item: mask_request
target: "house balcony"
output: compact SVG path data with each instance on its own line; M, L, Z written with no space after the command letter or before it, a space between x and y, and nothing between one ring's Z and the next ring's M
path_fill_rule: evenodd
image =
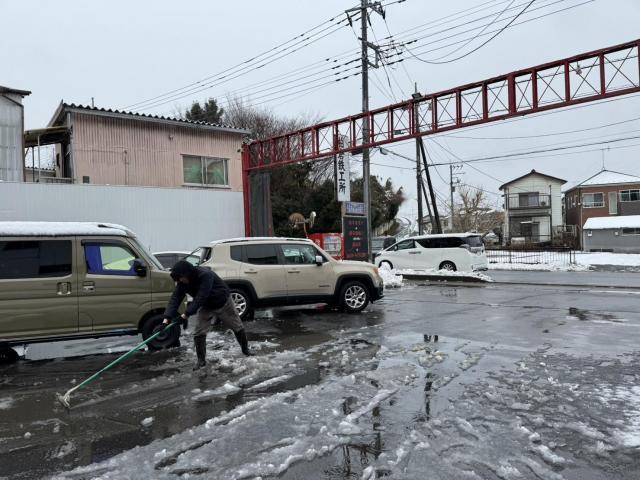
M508 210L542 210L551 208L551 197L549 194L529 193L523 193L519 194L509 194L507 197L507 206Z

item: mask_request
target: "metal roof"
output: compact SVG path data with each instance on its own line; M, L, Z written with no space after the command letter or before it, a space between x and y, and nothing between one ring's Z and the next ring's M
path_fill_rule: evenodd
M507 186L526 177L530 175L537 175L553 180L561 182L562 184L567 183L567 181L563 179L549 175L538 172L534 169L533 168L530 172L510 181L500 186L499 189L502 190Z
M0 85L0 94L5 94L3 93L12 94L16 94L24 96L29 96L32 92L30 91L18 89L13 88Z
M583 186L608 185L612 185L630 183L640 183L640 177L604 169L573 187L571 189Z
M62 115L68 111L73 111L90 114L122 118L171 124L177 124L192 127L197 127L240 134L249 134L249 131L228 125L194 121L184 119L126 111L88 106L78 104L61 102L55 112L48 125L51 127L59 124L63 122Z

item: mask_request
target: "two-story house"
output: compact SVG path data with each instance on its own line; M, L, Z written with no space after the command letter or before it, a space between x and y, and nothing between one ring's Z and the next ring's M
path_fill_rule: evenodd
M503 230L503 243L508 245L515 244L532 244L549 243L553 241L554 232L563 225L562 217L561 186L566 183L566 180L531 170L529 173L508 182L500 186L500 190L504 192L505 220Z
M566 225L574 225L578 234L578 238L583 239L582 229L589 218L617 216L640 215L640 177L604 169L603 170L565 191L564 197L565 221Z

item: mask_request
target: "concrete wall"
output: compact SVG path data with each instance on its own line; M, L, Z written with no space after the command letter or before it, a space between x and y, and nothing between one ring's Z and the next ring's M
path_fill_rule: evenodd
M81 184L84 176L89 176L91 184L179 187L184 185L182 155L191 155L224 158L229 159L229 189L237 192L242 191L242 170L240 149L243 137L241 133L223 132L191 125L184 125L106 116L102 116L94 112L86 113L73 111L71 121L73 130L72 149L75 181Z
M0 181L23 181L23 119L22 96L13 94L0 95Z
M116 223L129 227L151 251L176 250L190 250L216 239L244 236L243 194L238 192L197 189L79 185L19 183L0 183L0 221L92 221Z
M584 251L603 250L612 251L618 253L640 253L640 235L623 235L621 229L606 229L602 230L585 230L583 235Z

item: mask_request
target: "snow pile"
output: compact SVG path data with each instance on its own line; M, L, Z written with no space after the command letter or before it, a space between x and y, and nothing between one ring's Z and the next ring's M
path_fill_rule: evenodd
M379 269L379 274L383 280L384 286L386 288L397 288L401 287L403 283L403 279L402 275L398 273L396 269L390 269L386 263L381 265Z
M640 445L640 386L618 386L614 388L603 388L599 391L600 397L600 401L606 405L617 406L624 419L620 430L615 431L613 437L623 447L637 449Z
M421 270L409 269L399 270L403 275L414 276L446 277L447 279L466 278L472 278L487 282L494 282L488 275L475 271L471 272L465 271L455 271L445 270L427 269Z
M13 399L10 397L3 397L5 398L0 398L0 410L5 410L10 408L13 403Z
M154 421L154 417L147 417L141 421L141 425L144 427L148 427L152 425Z

